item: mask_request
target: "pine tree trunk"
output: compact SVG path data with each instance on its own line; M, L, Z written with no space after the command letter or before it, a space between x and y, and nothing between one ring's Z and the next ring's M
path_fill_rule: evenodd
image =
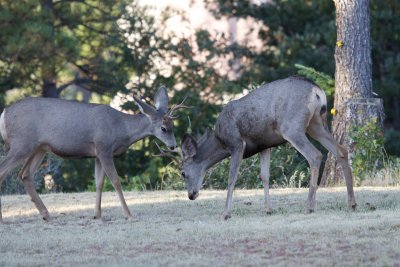
M53 0L41 0L40 2L42 10L45 16L47 26L51 31L50 35L47 37L43 47L42 62L41 71L43 84L42 87L42 96L45 97L58 98L59 94L56 83L57 79L56 65L55 58L55 45L54 22L54 13Z
M54 68L52 68L52 64L50 62L50 64L46 66L42 66L42 79L43 83L42 88L42 97L57 98L59 97L59 95L56 84L56 73Z
M350 154L350 159L353 150L349 135L353 127L362 126L373 118L377 118L377 123L381 126L383 119L383 106L382 99L372 98L371 46L370 39L369 0L347 1L349 0L334 0L336 9L337 42L335 52L335 61L336 65L335 76L335 86L334 107L337 113L334 117L333 121L332 130L334 138L347 148ZM320 185L325 186L329 184L338 184L342 176L341 169L336 164L335 158L329 153Z

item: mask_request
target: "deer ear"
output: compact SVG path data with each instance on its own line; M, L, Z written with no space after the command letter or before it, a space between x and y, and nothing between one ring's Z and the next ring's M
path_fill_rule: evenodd
M168 110L168 98L167 89L165 86L161 86L156 93L154 97L154 103L157 110L162 110L160 111L167 112Z
M182 152L183 160L194 157L196 155L197 151L197 143L195 139L189 134L185 133L182 140Z
M141 100L137 97L133 95L133 97L135 101L141 112L142 113L150 117L154 116L155 114L156 113L154 108L150 105Z

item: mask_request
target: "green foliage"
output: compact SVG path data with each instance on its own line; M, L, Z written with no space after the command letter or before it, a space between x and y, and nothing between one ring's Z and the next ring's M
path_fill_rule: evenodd
M354 153L351 158L353 170L355 176L358 183L360 183L369 175L373 175L379 169L383 168L385 159L387 159L387 156L383 146L384 142L384 136L381 129L377 125L376 121L372 120L361 127L354 127L350 132L350 141L352 146L354 146Z
M33 0L21 1L3 0L1 4L0 15L0 44L2 48L0 52L0 90L5 91L17 87L21 90L29 89L35 93L47 96L57 97L68 85L75 84L94 92L112 95L125 85L131 72L129 68L130 59L126 55L128 50L125 45L116 22L123 12L126 1L115 2L106 0L98 1L91 0L79 1L45 1Z
M62 177L57 180L57 184L61 189L61 191L66 192L73 192L78 191L78 192L86 190L88 183L94 182L94 159L80 159L78 160L66 160L62 162L61 168L60 172L62 173Z
M182 12L168 8L156 18L150 14L150 9L131 1L123 0L118 2L106 0L54 1L52 9L42 8L45 1L33 0L16 1L10 0L1 0L0 8L0 106L4 105L4 96L12 89L19 91L19 95L38 95L43 93L45 85L55 81L53 89L57 95L71 83L112 97L118 92L140 94L149 102L159 85L163 84L170 88L171 103L177 103L187 96L186 103L193 108L179 112L180 119L175 122L177 141L190 126L186 117L190 117L193 133L197 134L214 125L222 106L218 104L228 95L241 92L246 85L272 81L299 72L319 84L327 92L329 104L333 83L328 77L334 74L335 22L335 9L333 1L320 1L284 0L264 1L260 4L247 0L224 1L220 0L206 0L207 6L217 18L227 17L250 18L264 26L257 33L263 43L260 50L251 49L252 40L244 41L244 45L230 42L228 37L212 33L207 29L198 29L194 36L186 37L164 30L170 18L178 13L181 17L180 25L188 28L192 27ZM389 154L400 155L399 135L400 123L400 89L399 52L400 2L372 0L370 4L374 90L384 99L387 126L385 146ZM156 149L151 138L147 138L129 150L125 156L115 160L124 188L141 189L184 188L177 169L166 160L150 156ZM303 158L295 151L286 146L274 149L271 167L271 180L276 186L305 184L303 177L308 177L308 167ZM52 173L60 191L81 191L87 188L88 182L93 184L94 160L62 161L61 172ZM258 178L258 158L254 157L243 162L238 187L261 187L261 182ZM211 172L206 185L213 188L226 188L228 164L226 160ZM228 58L231 68L239 61L240 79L235 80L215 69L219 60ZM126 110L138 110L131 101L123 105ZM41 180L37 188L44 190ZM130 78L131 82L127 89L125 85Z

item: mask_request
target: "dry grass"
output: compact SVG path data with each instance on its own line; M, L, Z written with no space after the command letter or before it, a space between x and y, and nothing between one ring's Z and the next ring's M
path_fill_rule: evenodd
M225 201L225 191L202 191L198 201L188 201L185 192L125 192L127 203L138 218L137 222L123 219L122 211L115 193L104 193L103 221L92 220L95 197L94 193L64 194L49 194L42 197L53 217L50 223L43 222L26 195L2 197L4 225L0 225L0 266L258 266L306 266L400 266L400 187L364 187L356 189L356 196L359 207L354 213L346 209L346 194L344 188L320 189L317 193L317 208L314 214L306 215L303 211L307 193L306 189L280 189L272 190L275 212L271 217L263 213L263 196L261 190L239 190L235 191L233 218L226 222L218 220Z

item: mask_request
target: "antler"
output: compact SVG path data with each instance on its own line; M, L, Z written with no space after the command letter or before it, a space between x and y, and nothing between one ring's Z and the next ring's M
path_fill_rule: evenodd
M181 162L177 156L170 154L171 152L174 153L179 153L180 155L180 152L176 150L172 150L168 149L169 150L163 149L161 148L157 142L155 142L155 143L157 147L160 151L160 154L153 154L152 156L162 157L166 157L172 159L174 161L180 166L182 162Z
M190 107L183 104L184 102L187 98L187 96L186 96L181 103L177 105L173 105L170 110L166 113L166 116L171 119L175 119L178 117L174 116L174 112L175 112L179 109L186 108L190 108Z

